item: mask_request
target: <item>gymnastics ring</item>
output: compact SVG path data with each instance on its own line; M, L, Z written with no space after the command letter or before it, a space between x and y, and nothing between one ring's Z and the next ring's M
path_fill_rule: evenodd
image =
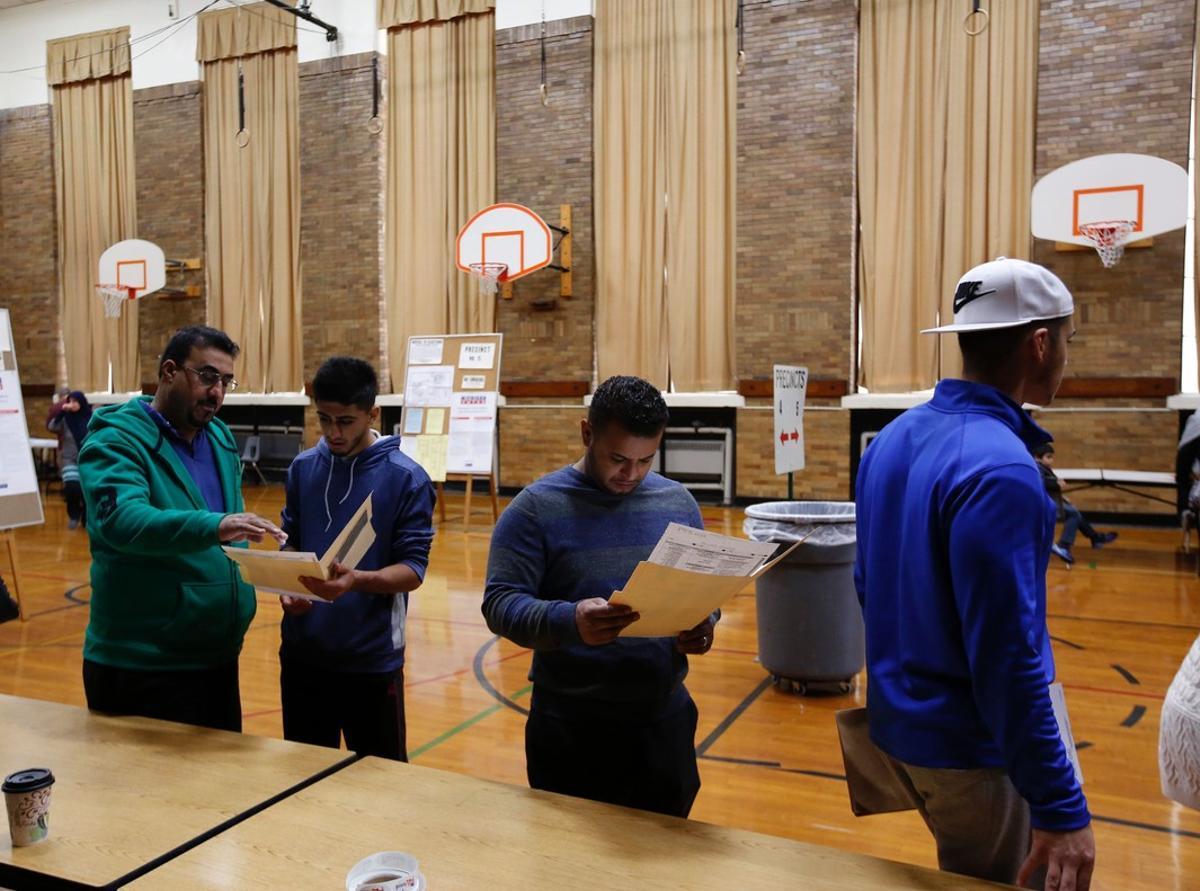
M964 31L968 36L975 37L980 35L989 28L990 20L990 16L988 11L981 7L968 13L963 22L963 27ZM982 16L982 25L976 30L971 30L969 26L969 21L977 14Z
M737 51L736 64L736 73L740 76L745 71L746 53L742 50Z
M240 129L235 135L235 141L239 148L245 148L249 143L250 139L250 135L248 131L244 129Z
M548 92L546 83L542 83L539 87L540 100L543 107L549 108Z
M374 115L367 121L367 129L369 133L376 135L382 132L383 128L383 123L381 117Z

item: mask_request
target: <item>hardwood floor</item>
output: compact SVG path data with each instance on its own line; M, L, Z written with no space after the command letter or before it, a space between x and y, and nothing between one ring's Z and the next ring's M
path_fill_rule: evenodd
M1089 744L1080 752L1099 850L1095 889L1200 888L1200 814L1167 802L1159 792L1156 757L1159 710L1167 685L1200 626L1200 588L1194 557L1178 553L1179 535L1167 530L1122 529L1119 541L1100 551L1077 548L1078 564L1069 571L1055 560L1049 574L1049 623L1078 741ZM703 784L692 818L933 866L933 846L920 819L911 813L855 819L849 811L833 720L833 711L862 701L863 689L838 697L798 697L771 687L757 662L754 598L750 591L726 609L712 653L693 661L689 685L701 711L698 736ZM411 598L406 692L410 754L420 764L516 783L524 783L522 704L527 703L529 652L491 636L478 611L491 529L479 519L467 534L451 521L436 536L428 580ZM86 533L68 531L62 503L52 495L45 527L18 530L27 622L0 624L0 692L82 705L81 640L87 617L89 560ZM279 608L275 598L262 597L240 664L246 733L281 736L277 659ZM247 487L247 508L274 517L282 504L282 487ZM709 529L734 534L740 532L741 510L704 508Z

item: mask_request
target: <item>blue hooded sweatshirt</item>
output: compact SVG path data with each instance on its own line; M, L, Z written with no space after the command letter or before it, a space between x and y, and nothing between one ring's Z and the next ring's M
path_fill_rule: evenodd
M930 402L906 412L886 427L866 450L857 478L857 554L855 581L866 624L869 726L873 742L896 759L919 767L961 769L1003 766L1030 807L1034 827L1061 832L1081 828L1091 819L1057 728L1048 689L1055 672L1046 622L1046 573L1055 522L1055 505L1046 493L1030 449L1051 439L1017 404L993 387L960 380L943 380Z
M288 471L282 526L293 548L323 554L370 493L372 502L375 541L358 565L360 570L378 570L395 563L405 563L423 580L433 537L432 514L436 496L426 471L399 450L400 438L386 435L352 458L335 457L324 440L297 456ZM318 603L303 616L283 616L281 657L324 669L349 673L382 673L394 671L404 663L407 594L383 595L351 590L332 603Z

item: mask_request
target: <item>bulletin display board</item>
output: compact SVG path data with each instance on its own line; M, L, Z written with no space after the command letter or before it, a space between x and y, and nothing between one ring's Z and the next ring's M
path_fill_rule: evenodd
M404 401L401 422L401 450L420 464L435 482L444 482L448 475L495 476L497 409L501 366L503 335L498 333L410 336L406 357Z
M0 530L23 526L42 524L44 519L38 481L29 440L14 343L8 310L0 307Z

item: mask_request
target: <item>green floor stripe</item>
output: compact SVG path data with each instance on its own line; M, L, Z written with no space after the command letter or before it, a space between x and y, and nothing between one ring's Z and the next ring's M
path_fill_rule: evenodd
M409 761L413 761L424 754L505 707L503 705L497 704L491 706L443 733L427 743L408 753ZM532 683L513 694L511 698L515 700L527 695L532 690Z

